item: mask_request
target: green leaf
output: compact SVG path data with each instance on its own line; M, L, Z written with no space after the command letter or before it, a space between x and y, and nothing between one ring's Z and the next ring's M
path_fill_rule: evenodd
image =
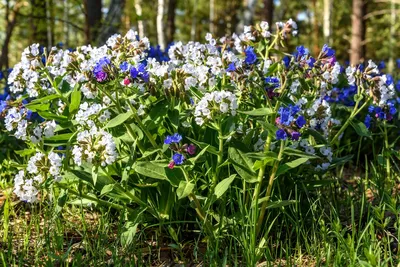
M368 130L363 122L351 121L350 123L358 135L362 137L371 137L371 134L369 130Z
M74 88L74 90L71 95L71 101L69 107L69 113L71 114L78 110L81 102L81 97L80 86L78 85L77 84Z
M218 199L226 192L230 185L232 183L236 176L236 174L234 174L230 176L229 177L224 179L217 184L215 188L214 194L215 194L217 199Z
M284 164L279 166L277 171L276 173L276 177L285 173L289 170L295 168L308 161L308 158L300 158L295 160Z
M93 184L96 185L98 174L98 166L93 165L92 168L92 174Z
M187 137L186 138L196 145L202 149L206 148L207 146L207 152L212 153L210 154L218 155L218 151L215 147L203 142L195 141L197 140Z
M36 149L26 149L22 150L19 150L13 151L17 154L23 157L24 156L30 155L35 153L36 151Z
M109 184L105 186L104 186L101 191L100 195L104 195L112 191L115 185L116 184Z
M202 149L195 157L187 159L193 164L195 164L198 159L206 152L210 145L208 145Z
M187 197L190 193L191 194L193 190L195 185L193 183L185 181L181 181L179 184L179 185L176 192L179 200L180 199Z
M112 128L120 125L130 118L133 115L131 111L124 113L118 115L109 121L105 127L103 128Z
M164 180L168 179L165 171L165 167L163 167L159 165L152 162L148 162L138 161L133 165L133 169L138 173L147 177Z
M284 150L284 154L291 156L295 156L297 157L313 159L320 158L319 156L315 155L308 154L300 150L295 149L287 147Z
M30 110L35 112L40 111L45 111L49 110L50 104L48 103L38 103L40 104L30 105L26 105L26 107Z
M305 131L305 133L309 134L309 135L313 136L318 143L327 144L327 139L318 132L316 130L309 128L308 127Z
M137 231L138 223L133 223L135 222L128 221L124 227L125 231L121 233L121 242L122 246L128 246L134 241L134 237Z
M55 135L51 137L45 138L46 141L67 141L72 137L73 133L63 133L65 134L61 134Z
M171 185L175 187L178 187L180 182L185 179L183 172L180 168L175 168L171 169L167 168L164 168L167 178Z
M66 116L60 115L56 115L52 113L45 111L38 111L38 114L42 117L49 120L64 121L68 121L68 118Z
M270 115L274 113L272 109L268 108L260 108L249 111L239 111L237 112L252 116L265 116Z
M266 209L271 209L278 208L293 204L297 203L297 201L295 200L279 200L281 201L277 201L269 202ZM260 199L259 198L258 204L259 204L266 201L269 198L265 197Z
M61 96L54 94L53 94L37 99L33 100L29 103L25 105L29 110L29 108L32 104L33 105L44 103L44 102L59 98Z
M228 151L229 157L231 160L236 171L242 178L246 180L246 182L253 183L257 181L257 174L252 170L253 163L251 159L247 157L244 153L237 149L233 147L229 147Z

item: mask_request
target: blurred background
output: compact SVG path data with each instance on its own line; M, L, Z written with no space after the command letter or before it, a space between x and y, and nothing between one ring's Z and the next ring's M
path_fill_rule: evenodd
M210 32L216 36L223 36L242 31L244 25L249 25L264 20L269 22L286 21L291 18L297 22L299 27L299 35L289 41L287 51L292 52L296 45L305 45L313 54L317 54L325 42L336 50L338 60L342 63L350 62L354 64L370 59L380 62L385 62L387 72L397 68L396 60L399 55L398 31L400 23L397 17L400 11L400 0L224 0L0 0L0 43L1 49L0 70L6 70L19 61L22 50L31 43L39 43L46 47L58 45L66 49L72 49L83 44L102 45L111 34L118 33L124 34L129 28L138 31L140 37L147 36L156 48L158 44L163 51L174 41L204 41L205 33Z

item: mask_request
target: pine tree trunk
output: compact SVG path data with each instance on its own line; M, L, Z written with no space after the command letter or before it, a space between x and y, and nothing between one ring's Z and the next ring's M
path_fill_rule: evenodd
M101 28L102 10L102 0L84 0L85 13L86 17L85 16L86 22L85 26L86 42L89 44L93 42L97 37Z
M209 17L209 32L212 34L216 33L215 32L214 26L215 14L215 0L210 0L210 4Z
M270 26L271 29L273 21L273 17L274 5L273 0L264 0L264 4L263 15L262 17L264 21L268 22L268 23Z
M365 24L363 23L363 19L365 8L363 5L363 0L353 0L352 11L352 29L351 40L350 59L350 63L353 65L359 64L362 59L363 59L364 55L363 42L363 38L365 38Z
M164 9L165 4L164 0L158 0L157 16L156 20L157 32L157 37L158 45L160 45L160 47L163 51L165 48L165 40L163 23Z
M172 43L174 39L175 29L175 13L177 2L177 0L169 0L168 7L167 26L167 44L168 44Z
M9 44L14 30L16 25L17 19L17 14L20 7L18 3L14 5L14 7L11 14L10 0L7 0L6 5L6 28L5 39L4 39L1 51L0 62L0 71L4 68L8 69L9 67L9 56L8 58L9 50Z
M195 39L197 23L197 10L198 0L194 0L194 3L192 17L191 34L191 40L194 41Z
M314 55L318 55L320 47L319 46L319 31L318 18L317 20L318 14L318 5L317 0L313 0L313 12L314 10L313 19L313 53Z

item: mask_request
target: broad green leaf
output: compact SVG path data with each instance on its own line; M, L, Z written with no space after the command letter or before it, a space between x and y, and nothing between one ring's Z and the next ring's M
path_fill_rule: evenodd
M257 181L257 174L252 170L253 163L251 159L247 157L244 153L237 149L233 147L229 147L228 152L229 153L229 157L231 160L236 171L242 178L246 180L246 182L253 183Z
M78 179L83 181L92 185L96 188L97 192L98 190L100 193L104 186L114 183L114 181L108 177L103 175L98 175L97 180L95 185L93 182L92 176L89 172L81 170L69 170L63 175L66 180L71 179Z
M128 221L124 227L125 231L121 233L121 242L122 246L128 246L133 242L135 234L136 234L138 225L140 224L136 223L133 223L135 222Z
M45 111L38 111L38 114L42 117L49 120L64 121L68 121L68 118L66 116L60 115L56 115L52 113Z
M272 109L268 108L260 108L249 111L239 111L237 112L252 116L265 116L270 115L274 113Z
M24 156L30 155L35 153L36 151L36 149L26 149L22 150L19 150L13 151L17 154L23 157Z
M152 162L137 161L133 166L133 169L138 173L147 177L164 180L168 179L165 171L165 167L163 167L159 165Z
M72 137L73 133L66 133L62 134L58 134L51 137L45 138L46 141L67 141Z
M115 185L113 184L109 184L105 186L102 188L102 189L100 194L103 195L104 195L112 191Z
M195 164L198 159L206 152L210 145L208 145L202 149L196 156L188 159L192 164Z
M78 85L77 84L74 88L74 90L71 95L71 101L69 107L69 113L71 114L78 110L81 102L81 95L80 86Z
M308 158L300 158L295 160L284 164L279 166L277 171L276 173L276 177L285 173L289 170L297 167L303 164L309 160Z
M35 112L40 111L45 111L49 110L50 104L48 103L38 103L40 104L31 105L33 104L29 105L29 104L25 106L28 108L28 109Z
M54 94L53 94L37 99L33 100L29 103L25 105L29 110L30 105L34 105L44 103L44 102L59 98L61 96Z
M131 111L124 113L118 115L109 121L105 127L103 128L112 128L120 125L130 118L133 115Z
M219 198L226 192L230 185L232 183L236 176L236 174L234 174L230 176L229 177L224 179L217 184L215 188L214 194L215 194L217 199Z
M190 193L191 194L193 190L195 185L193 183L185 181L181 181L179 184L179 185L176 192L179 200L180 199L187 197Z
M92 170L92 174L93 184L96 185L98 174L98 166L93 165Z
M297 203L297 201L295 200L280 200L282 201L277 201L269 202L267 206L267 209L271 209L278 208L293 204ZM265 202L267 199L267 197L266 197L259 199L258 204Z
M362 137L371 137L371 134L369 130L368 130L363 122L351 121L350 123L358 135Z
M313 136L318 143L326 144L327 143L327 139L318 132L316 130L309 128L308 127L305 131L305 133L309 134L309 135Z
M268 151L266 152L254 152L246 153L246 156L252 159L260 160L271 159L277 159L278 154L272 151Z

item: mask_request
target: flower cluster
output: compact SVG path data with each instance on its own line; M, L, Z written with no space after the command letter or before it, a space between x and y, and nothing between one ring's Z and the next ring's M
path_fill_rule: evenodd
M237 115L235 114L238 107L238 102L236 96L232 93L228 91L215 91L210 93L206 93L196 105L194 114L196 123L199 125L203 125L206 122L213 119L221 114L229 114L233 116Z
M299 131L307 124L306 120L303 115L299 115L300 107L296 105L290 105L287 107L281 107L278 111L279 116L276 120L276 123L279 128L276 132L276 140L286 140L289 134L292 140L298 141L301 135Z
M91 127L90 131L86 130L79 132L77 138L77 145L74 145L72 152L74 163L81 167L83 161L94 164L94 165L99 164L104 167L113 163L117 159L118 155L116 150L116 146L111 134L103 130L99 130L95 127Z
M173 135L169 135L165 138L164 143L165 144L169 145L169 147L174 153L170 162L168 166L171 169L173 169L175 165L182 165L186 159L188 155L193 156L196 152L196 146L192 144L187 145L189 144L180 145L181 139L182 141L182 136L178 133L174 133Z

